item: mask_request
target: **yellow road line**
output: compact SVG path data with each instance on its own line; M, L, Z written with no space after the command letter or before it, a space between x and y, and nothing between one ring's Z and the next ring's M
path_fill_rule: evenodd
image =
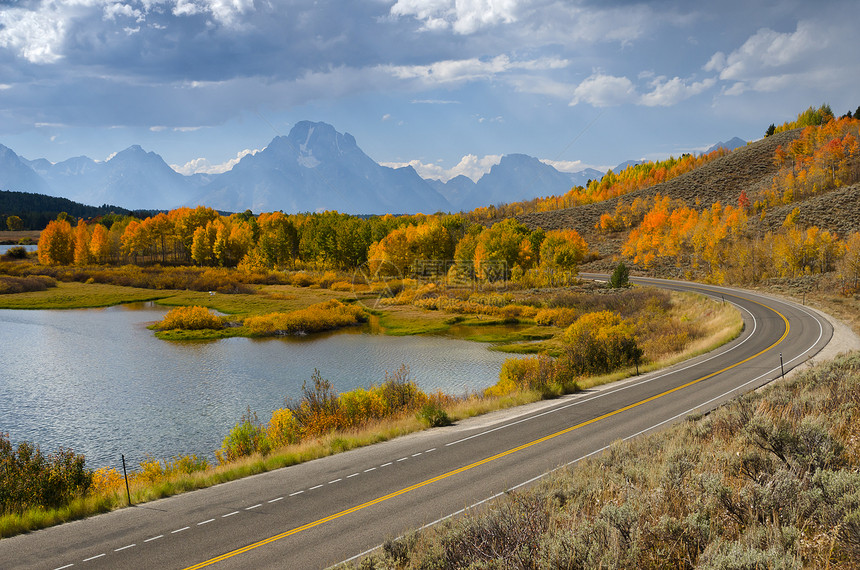
M768 309L780 316L785 324L785 332L775 343L752 356L710 374L642 400L527 443L407 487L317 520L229 552L186 568L185 570L197 570L282 539L299 533L410 492L526 449L650 402L713 377L747 362L771 350L782 342L788 335L790 326L787 318L778 311L761 303L749 299L745 299Z

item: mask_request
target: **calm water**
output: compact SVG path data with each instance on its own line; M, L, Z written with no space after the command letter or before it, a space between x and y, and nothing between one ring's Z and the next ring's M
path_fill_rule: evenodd
M309 338L255 340L238 338L207 342L167 342L156 339L146 325L160 319L166 310L147 304L104 309L63 311L0 310L0 432L8 432L13 442L26 440L38 443L46 453L63 446L86 455L89 467L118 466L121 452L135 465L148 454L159 459L190 452L212 460L214 451L248 406L264 421L289 397L299 397L303 381L310 379L315 368L341 392L383 381L386 370L393 373L402 363L410 367L411 375L424 390L458 394L495 384L501 364L510 355L489 351L487 345L439 337L388 337L351 331Z
M23 247L29 252L33 252L37 251L37 245L26 245L22 246L10 245L0 245L0 255L5 254L10 248L17 247Z

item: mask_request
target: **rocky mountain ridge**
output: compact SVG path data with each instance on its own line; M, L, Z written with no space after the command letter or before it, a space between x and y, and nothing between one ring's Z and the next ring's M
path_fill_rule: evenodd
M284 211L289 213L334 210L355 214L405 213L470 210L477 207L563 194L573 187L601 177L602 172L590 168L576 173L561 172L533 157L522 154L507 155L476 183L463 175L445 182L422 179L412 167L392 168L381 166L362 151L351 134L338 132L332 125L302 121L295 125L288 136L275 137L263 151L245 157L229 171L222 174L185 176L176 172L157 154L134 145L101 162L81 155L55 164L43 159L26 160L0 144L0 189L36 193L65 198L84 204L116 204L129 209L163 210L201 204L223 211ZM634 160L615 167L620 170Z

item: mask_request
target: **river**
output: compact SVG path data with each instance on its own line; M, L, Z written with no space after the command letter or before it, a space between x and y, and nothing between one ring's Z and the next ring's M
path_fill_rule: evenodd
M224 436L249 406L264 423L275 408L283 407L285 397L300 397L302 384L318 369L340 392L383 382L386 371L393 373L402 363L410 367L412 377L424 391L457 394L482 389L496 382L501 363L511 355L490 351L488 345L438 336L391 337L354 329L304 338L249 339L235 338L203 342L169 342L158 340L146 326L161 319L166 310L149 302L102 309L70 310L0 310L0 432L8 432L13 442L32 441L48 453L62 446L86 455L88 467L119 466L121 453L134 465L149 456L160 459L192 453L211 461Z

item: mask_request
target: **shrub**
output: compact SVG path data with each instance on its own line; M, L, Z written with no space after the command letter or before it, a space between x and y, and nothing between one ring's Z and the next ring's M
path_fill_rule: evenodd
M572 324L577 319L579 312L575 309L563 307L538 310L534 318L537 325L550 326L566 327Z
M300 439L300 427L298 423L290 410L285 408L273 410L271 418L267 427L267 436L271 443L272 447L282 447L290 444L297 443Z
M345 427L342 415L340 414L338 396L330 382L322 377L320 371L315 369L311 379L314 386L308 387L306 380L302 386L302 398L297 401L288 400L288 407L299 425L303 436L313 436L324 435L340 428Z
M392 376L385 372L385 380L380 389L382 398L385 404L387 415L395 415L402 412L417 409L427 401L427 396L420 390L415 382L409 379L409 367L402 365Z
M56 287L57 283L55 279L49 276L40 275L36 275L25 277L20 277L0 275L0 294L10 294L37 291L43 291L51 287Z
M610 288L618 288L627 287L629 284L629 270L622 260L620 261L613 272L608 283Z
M221 464L243 457L258 453L265 455L270 451L271 445L266 435L266 431L260 424L255 412L251 412L249 407L239 423L234 426L222 442L222 448L216 452L216 456Z
M213 329L217 330L223 328L223 322L221 318L211 313L207 308L199 306L190 306L186 307L177 307L168 312L163 319L155 327L160 330L172 330L176 329L185 330L194 330Z
M31 508L57 508L69 504L72 500L85 494L92 484L93 476L92 470L86 469L84 455L75 455L72 450L61 448L55 453L44 455L38 446L25 441L13 447L8 435L0 433L0 513L20 513Z
M637 345L632 323L622 320L619 314L609 311L586 313L567 329L564 336L566 365L576 374L597 374L610 372L623 366L637 363L643 352Z
M123 477L113 468L104 467L96 470L93 474L93 480L90 489L90 494L95 495L107 495L118 491L123 483Z
M19 246L17 247L10 247L4 255L5 258L10 259L25 259L29 256L26 248Z
M437 404L435 403L426 403L419 411L416 415L418 419L430 427L442 427L451 425L451 420L446 411Z
M250 317L245 320L245 325L254 335L279 335L306 334L348 326L354 325L367 320L367 313L359 306L345 304L335 299L287 313L273 313L266 315L254 317Z
M290 284L296 287L308 287L314 283L313 279L310 275L305 272L297 272L290 277Z
M519 391L536 390L544 396L556 396L564 393L576 391L577 387L575 380L568 373L561 363L545 355L540 355L535 357L507 359L503 364L499 376L499 380L496 384L485 391L486 396L504 396Z

